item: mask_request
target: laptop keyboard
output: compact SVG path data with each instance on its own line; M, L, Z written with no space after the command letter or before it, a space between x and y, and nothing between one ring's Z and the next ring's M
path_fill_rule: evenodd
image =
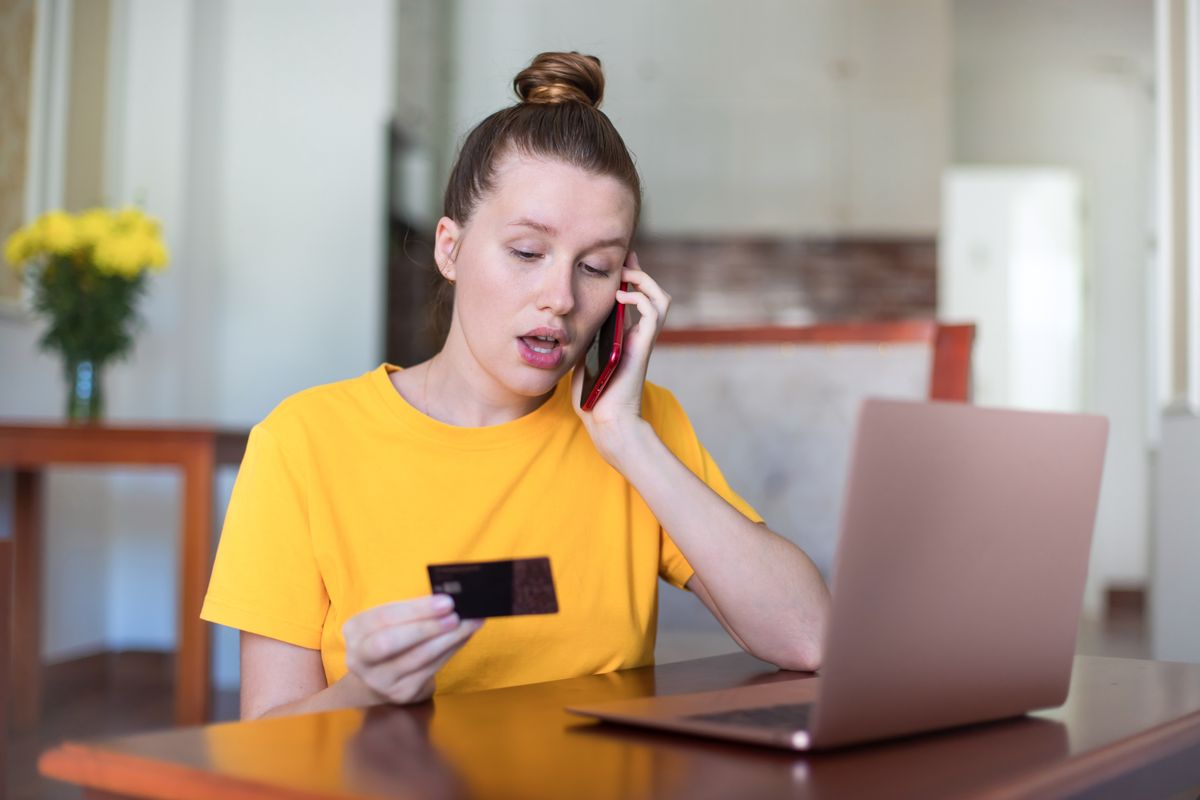
M711 713L689 715L683 718L698 721L792 731L807 729L812 703L805 704L783 704Z

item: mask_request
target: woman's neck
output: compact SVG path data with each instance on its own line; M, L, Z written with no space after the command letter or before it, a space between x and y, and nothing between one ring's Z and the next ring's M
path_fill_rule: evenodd
M452 331L441 352L417 368L425 374L418 375L420 387L417 391L417 407L424 414L444 423L461 427L482 427L506 423L531 413L545 403L554 391L538 397L529 397L517 394L502 385L479 365L463 340Z

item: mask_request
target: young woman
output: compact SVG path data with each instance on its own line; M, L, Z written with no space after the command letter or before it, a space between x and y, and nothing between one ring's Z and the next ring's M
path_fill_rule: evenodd
M542 53L513 82L521 102L487 117L466 138L449 181L435 239L435 261L454 293L449 333L441 351L427 362L403 370L387 363L359 377L302 391L282 403L252 431L230 504L202 617L241 630L242 714L246 718L388 702L408 704L441 692L473 690L597 673L652 663L656 631L658 576L696 594L744 649L782 668L816 669L830 600L819 573L804 552L777 534L729 487L670 392L644 381L650 353L668 311L671 297L643 270L630 247L640 212L640 179L622 139L602 111L603 77L599 60L576 53ZM449 597L429 595L428 563L549 556L558 595L559 613L478 621L458 619ZM582 370L573 370L615 302L637 307L641 317L627 335L623 361L592 411L579 410Z

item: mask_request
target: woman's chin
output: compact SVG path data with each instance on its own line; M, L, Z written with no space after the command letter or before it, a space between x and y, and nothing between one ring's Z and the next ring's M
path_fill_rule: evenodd
M565 363L552 370L540 369L524 366L509 384L509 388L515 393L527 397L534 398L543 396L553 391L561 379L570 369L571 365Z

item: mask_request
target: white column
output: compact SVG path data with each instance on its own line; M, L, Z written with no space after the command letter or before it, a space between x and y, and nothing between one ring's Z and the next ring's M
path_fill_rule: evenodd
M1156 0L1156 42L1158 54L1159 148L1159 278L1169 290L1160 293L1165 301L1159 311L1171 319L1158 363L1166 363L1169 379L1158 384L1166 391L1157 464L1150 598L1150 621L1153 656L1165 660L1200 661L1200 631L1195 622L1195 609L1200 608L1200 584L1195 575L1200 559L1200 503L1196 499L1195 476L1200 473L1200 306L1200 226L1195 217L1200 208L1200 0Z
M1180 410L1197 405L1197 375L1200 356L1195 296L1196 276L1197 225L1192 224L1193 211L1197 208L1196 120L1197 24L1197 0L1156 0L1156 34L1158 186L1158 280L1164 288L1160 313L1167 321L1157 362L1165 372L1157 390L1164 393L1160 398L1169 408Z
M1186 205L1183 209L1187 232L1186 241L1187 250L1186 321L1188 335L1187 396L1194 411L1200 408L1200 220L1196 219L1200 212L1200 0L1186 0L1186 18L1180 27L1185 29L1184 45L1186 49L1186 82L1184 118L1182 135L1186 143L1184 149L1187 179Z

